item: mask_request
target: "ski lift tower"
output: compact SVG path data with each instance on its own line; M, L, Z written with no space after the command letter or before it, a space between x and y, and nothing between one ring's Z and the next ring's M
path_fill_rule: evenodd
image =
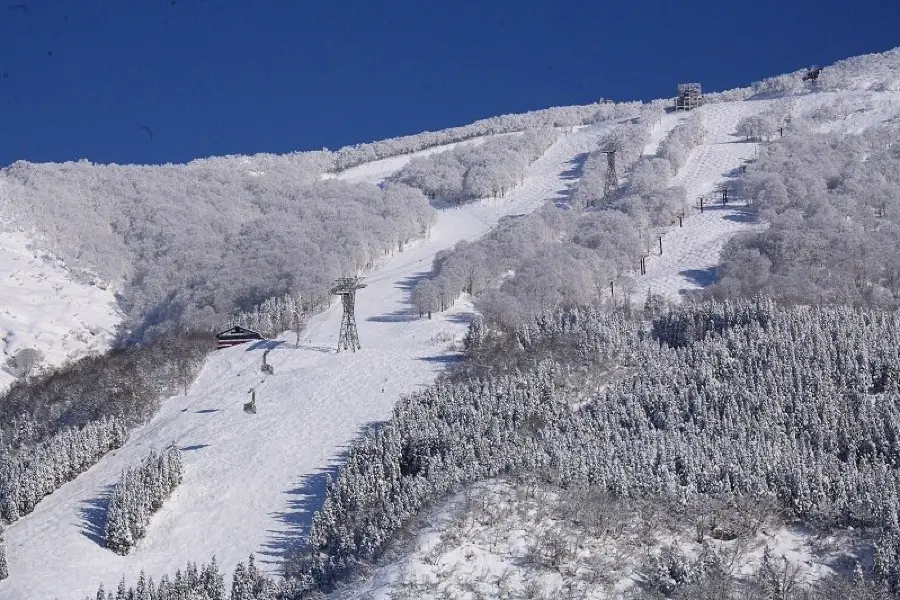
M684 83L677 86L677 96L675 100L675 111L688 111L700 107L703 101L702 86L698 83Z
M359 341L355 317L355 296L358 289L366 287L361 281L361 277L338 278L330 291L331 295L340 295L343 307L343 312L337 349L338 353L343 349L350 349L354 351L361 348Z
M607 155L608 165L604 188L604 196L607 196L613 192L618 186L618 181L615 158L616 154L616 148L612 146L600 151Z

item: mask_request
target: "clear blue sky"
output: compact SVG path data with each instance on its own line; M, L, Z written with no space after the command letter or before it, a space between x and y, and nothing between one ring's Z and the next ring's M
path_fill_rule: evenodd
M12 0L0 10L0 166L16 160L57 161L87 158L96 162L179 162L210 155L301 150L343 145L467 123L479 118L557 105L587 103L601 97L623 100L671 96L677 81L698 80L708 89L727 89L770 75L900 45L900 3L896 0L792 0L651 2L646 0L389 0L32 0Z

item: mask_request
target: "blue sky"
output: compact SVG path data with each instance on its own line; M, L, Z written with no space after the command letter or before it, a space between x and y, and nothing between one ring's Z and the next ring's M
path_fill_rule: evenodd
M301 150L342 145L463 124L484 117L557 105L586 103L602 97L624 100L671 96L677 81L699 81L708 89L724 89L783 72L900 45L900 3L894 0L733 2L729 0L666 2L639 0L598 1L466 0L319 1L293 0L24 0L12 0L0 10L0 166L16 160L59 161L86 158L95 162L142 163L179 162L210 155Z

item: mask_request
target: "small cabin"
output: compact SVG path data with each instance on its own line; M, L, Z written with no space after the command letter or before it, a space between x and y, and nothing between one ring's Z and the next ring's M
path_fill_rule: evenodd
M262 340L265 338L259 333L249 329L238 326L234 327L216 334L217 344L217 349L225 348L256 340Z
M703 101L702 86L698 83L685 83L677 85L677 95L675 101L675 111L686 111L695 109L702 105Z

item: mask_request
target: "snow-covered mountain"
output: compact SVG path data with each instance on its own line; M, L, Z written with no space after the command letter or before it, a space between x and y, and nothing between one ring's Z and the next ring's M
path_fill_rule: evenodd
M340 463L348 445L374 423L387 419L397 398L432 382L445 364L458 359L457 348L473 311L467 296L432 319L421 318L411 305L411 287L430 272L435 254L490 232L501 219L530 213L547 203L565 199L584 159L623 120L614 118L591 125L559 128L559 138L527 170L521 184L503 196L439 210L428 236L383 259L366 273L367 286L358 293L357 318L362 350L355 353L334 353L342 312L337 302L311 319L297 346L292 335L212 353L186 395L170 397L149 423L132 432L126 444L40 502L36 510L5 530L10 578L0 583L0 599L41 598L78 598L94 592L100 583L111 590L122 576L133 582L141 570L156 577L183 567L186 561L207 561L214 555L226 572L253 552L266 571L277 575L281 558L300 542L323 492L325 477ZM900 51L882 55L850 60L823 71L821 88L795 85L797 78L760 84L757 89L724 94L696 111L707 134L670 182L685 188L689 202L711 196L757 154L759 143L746 141L737 128L745 117L762 114L789 95L797 115L837 106L843 116L822 121L821 130L854 133L873 125L897 120L900 113ZM43 351L48 365L108 346L119 318L111 289L78 282L60 262L43 256L24 232L9 232L0 246L0 265L9 265L1 321L8 356L26 347ZM634 301L642 301L648 291L676 301L711 282L722 246L732 235L764 226L749 220L743 207L733 205L703 212L694 209L662 238L663 252L649 255L646 275L635 277ZM184 481L151 521L148 535L125 557L102 547L103 509L122 469L140 462L149 451L172 444L182 449L185 466ZM461 143L454 142L333 171L324 177L377 185L415 158L448 151ZM656 154L660 142L687 117L684 113L668 113L654 126L644 155ZM259 410L253 416L241 410L253 389ZM506 132L460 142L472 147ZM275 372L267 374L260 369L264 351Z
M60 259L41 249L44 245L27 232L15 227L3 215L7 208L6 182L0 181L0 227L3 231L0 241L0 336L3 345L0 360L0 390L4 389L19 377L42 368L51 368L93 352L105 352L109 347L121 318L117 305L114 287L94 278L73 274Z

